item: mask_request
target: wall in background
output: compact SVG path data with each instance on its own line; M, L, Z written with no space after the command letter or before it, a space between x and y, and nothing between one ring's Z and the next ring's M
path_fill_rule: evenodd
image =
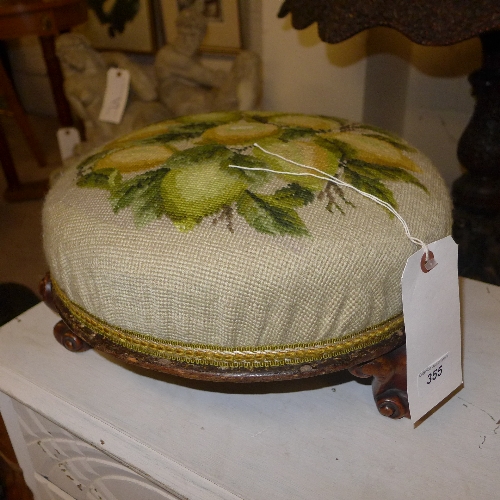
M423 47L412 43L411 58L409 65L409 72L403 136L428 155L436 164L449 186L462 172L456 154L458 141L473 112L475 102L467 76L480 67L482 59L479 38L471 40L447 47Z
M363 103L366 62L366 32L338 45L329 45L322 42L317 35L317 29L314 25L302 31L292 29L290 16L284 19L278 19L277 14L281 5L282 0L265 0L262 4L262 49L264 84L263 108L268 110L289 111L342 116L354 120L360 120L363 115Z
M384 28L373 29L338 45L328 45L318 39L316 24L300 32L291 27L290 15L285 19L278 19L276 15L282 2L278 0L267 0L263 4L262 46L263 50L265 93L263 104L264 108L336 115L356 120L362 120L388 129L400 134L430 157L439 169L449 186L462 172L456 156L457 143L472 114L474 103L467 77L481 64L480 42L476 39L448 47L422 47L413 43L397 32Z

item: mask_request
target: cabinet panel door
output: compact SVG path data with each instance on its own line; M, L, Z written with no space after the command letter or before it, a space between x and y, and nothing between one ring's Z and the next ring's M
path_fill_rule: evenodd
M35 479L37 484L38 492L38 496L36 500L74 500L74 497L69 496L69 495L43 477L36 473L35 474Z
M122 500L126 498L146 500L177 500L182 497L173 494L159 487L127 466L116 460L30 409L15 401L14 407L17 414L33 465L35 472L40 476L73 498L80 500ZM52 500L51 496L46 498Z

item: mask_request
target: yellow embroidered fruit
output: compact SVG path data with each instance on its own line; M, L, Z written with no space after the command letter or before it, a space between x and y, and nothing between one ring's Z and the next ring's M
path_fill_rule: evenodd
M147 144L149 145L132 146L112 152L97 161L93 169L96 170L113 168L123 173L135 172L147 170L157 167L164 163L173 153L172 149L165 145L159 144Z
M184 123L225 123L236 120L240 117L240 113L236 111L232 112L232 111L225 112L221 111L222 112L213 112L194 115L190 115L179 118L178 120Z
M269 121L280 126L285 126L305 128L309 128L315 130L322 130L326 131L337 130L341 127L338 122L329 119L318 117L299 114L289 114L287 115L283 115L270 118Z
M341 133L329 133L319 135L327 139L332 139L344 142L355 150L354 158L370 163L400 168L415 172L421 172L420 167L407 156L398 148L390 143L372 136L368 136L354 133L343 132Z
M221 144L232 145L250 143L277 133L280 129L275 125L241 120L233 123L220 125L209 129L203 133L202 138L203 142L213 142Z
M233 203L243 192L248 186L248 182L240 172L221 167L219 158L213 160L197 163L184 167L174 168L165 175L161 185L161 194L163 199L165 212L180 229L187 230L192 229L203 217L216 213L225 206Z
M266 139L268 140L259 141L259 145L271 153L277 154L285 158L302 164L309 167L314 167L322 172L318 172L311 169L299 166L265 152L256 147L252 150L254 155L268 164L271 169L283 172L291 172L305 174L312 174L309 176L279 175L286 182L292 182L315 191L321 191L325 184L325 180L313 177L317 174L321 176L323 172L333 176L337 171L340 158L340 153L336 154L312 142L302 141L296 141L284 142L273 139Z
M109 143L104 146L105 149L111 149L117 146L122 146L126 143L130 141L135 141L145 139L166 133L175 127L179 127L180 123L174 120L170 120L156 123L125 135Z

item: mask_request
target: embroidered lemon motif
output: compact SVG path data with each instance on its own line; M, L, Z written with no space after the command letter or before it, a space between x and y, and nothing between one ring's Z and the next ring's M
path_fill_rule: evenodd
M312 142L300 141L288 142L284 142L274 139L268 139L257 142L259 145L271 153L277 154L286 158L292 158L296 162L308 166L312 166L321 171L330 175L335 175L338 168L340 157L340 152L334 153ZM258 158L267 163L271 169L283 172L291 172L305 174L321 175L322 174L307 168L299 166L269 154L254 146L253 155ZM294 182L306 188L316 191L322 191L326 181L309 175L305 176L283 175L282 179L288 182Z
M190 230L205 217L216 213L233 204L251 184L255 182L254 177L240 170L230 168L229 164L234 162L243 163L252 166L252 160L232 151L226 147L218 144L196 146L186 150L175 153L167 162L165 166L166 172L160 184L160 191L163 204L162 209L167 216L182 230Z
M333 182L338 179L397 208L394 183L408 183L427 193L426 188L414 174L422 171L410 155L415 151L400 139L377 128L328 117L266 112L235 112L211 113L180 118L152 125L112 142L78 165L76 182L79 187L107 190L112 211L131 210L136 227L142 227L158 219L167 218L183 231L190 231L210 216L215 224L224 224L232 232L238 221L261 233L272 235L306 236L310 234L302 216L311 204L331 212L332 217L346 216L357 207L352 191Z
M226 123L238 120L240 117L240 113L235 111L236 112L216 112L206 113L194 115L190 115L183 117L179 118L178 120L184 123Z
M172 129L179 126L179 122L172 120L157 123L125 135L109 143L104 147L107 149L112 149L133 141L137 141L146 139L166 133Z
M110 153L98 160L94 167L95 171L106 169L115 169L122 173L138 172L152 169L161 165L173 154L173 150L166 145L158 144L150 144L152 145L136 146L127 147Z
M221 144L232 145L250 143L275 134L280 130L278 126L271 124L241 120L236 122L225 124L209 129L203 133L202 138L204 142L212 142Z
M322 130L322 131L337 130L340 128L339 122L333 120L319 117L297 114L292 115L283 115L270 118L270 122L277 125L312 129L317 131Z
M417 172L421 172L420 167L413 162L409 157L403 154L402 149L411 150L411 148L403 148L403 144L398 144L399 148L389 142L389 139L383 136L365 135L348 132L341 132L339 133L333 133L321 134L321 137L343 142L349 146L354 150L352 156L367 163L385 165L398 168L403 168L409 171Z
M183 168L174 168L165 175L161 184L161 192L164 210L167 216L182 230L190 230L206 216L217 213L225 206L232 204L244 191L248 186L249 182L238 172L220 166L219 158L216 157L212 160L196 163Z

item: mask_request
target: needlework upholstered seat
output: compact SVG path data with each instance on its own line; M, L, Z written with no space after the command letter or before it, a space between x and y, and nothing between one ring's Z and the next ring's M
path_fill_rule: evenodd
M393 207L405 219L413 236L429 243L450 234L450 204L445 185L428 159L401 139L380 129L331 117L265 112L230 112L182 117L150 126L109 143L82 162L64 172L47 195L43 214L44 242L51 278L44 283L46 300L55 306L66 323L57 327L62 342L77 350L80 340L130 362L161 371L199 379L244 381L289 379L320 374L365 363L405 343L400 280L407 258L419 249L408 238L399 220L385 207L336 181L341 180Z

